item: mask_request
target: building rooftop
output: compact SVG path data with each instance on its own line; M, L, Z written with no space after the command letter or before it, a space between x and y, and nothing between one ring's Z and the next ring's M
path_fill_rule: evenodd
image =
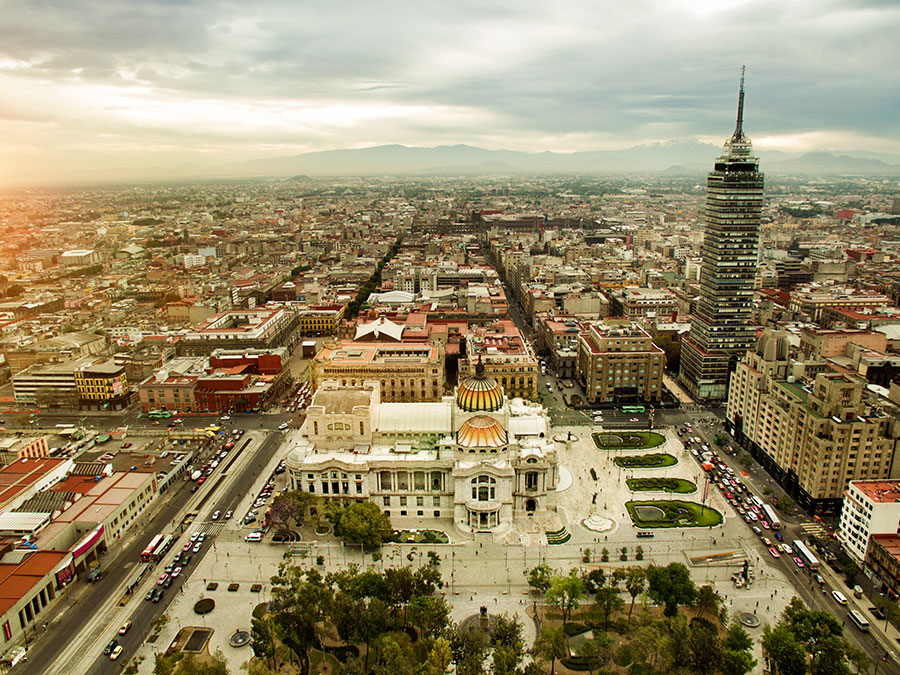
M858 490L870 500L877 503L893 503L900 502L900 480L857 480L851 481L850 485Z

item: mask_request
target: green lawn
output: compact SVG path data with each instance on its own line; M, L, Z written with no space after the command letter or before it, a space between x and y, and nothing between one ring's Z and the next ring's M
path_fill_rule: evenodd
M666 441L665 437L658 433L649 431L624 431L617 433L606 432L604 433L593 433L592 436L596 446L601 449L647 449L657 447L661 445Z
M715 509L693 502L681 500L649 500L645 501L626 501L626 508L635 526L642 528L692 527L708 527L721 524L723 520L722 514ZM646 514L642 517L640 513L640 507L648 507L647 511L653 511L653 514Z
M656 468L674 466L678 460L673 455L666 453L651 453L639 455L614 457L614 461L620 468Z
M686 494L696 491L696 485L691 481L679 478L649 477L647 478L630 478L626 480L627 487L633 491L659 491Z

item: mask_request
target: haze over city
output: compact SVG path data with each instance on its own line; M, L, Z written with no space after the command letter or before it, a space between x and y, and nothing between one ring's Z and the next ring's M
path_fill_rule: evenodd
M900 115L896 83L900 78L895 39L900 29L900 7L891 2L673 2L649 0L633 3L586 2L310 3L200 1L128 3L100 0L40 3L11 0L3 3L4 19L0 28L0 184L11 185L246 174L236 163L316 151L393 144L428 146L461 144L534 153L623 149L642 144L694 140L717 144L733 122L736 85L741 64L748 66L748 96L756 149L800 153L816 149L900 154Z

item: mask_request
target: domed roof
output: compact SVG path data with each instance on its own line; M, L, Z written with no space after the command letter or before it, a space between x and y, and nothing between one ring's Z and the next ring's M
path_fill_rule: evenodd
M479 358L474 376L466 379L459 385L456 399L458 407L468 412L493 411L499 410L503 404L503 395L502 390L498 382L485 374L484 367Z
M457 433L457 444L462 447L471 448L481 447L498 448L507 444L507 433L498 421L486 415L477 415L470 418L463 423Z

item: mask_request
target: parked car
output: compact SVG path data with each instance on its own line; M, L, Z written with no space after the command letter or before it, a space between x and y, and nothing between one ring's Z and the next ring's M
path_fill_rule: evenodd
M769 551L771 555L775 558L779 558L780 554L777 549L773 548L769 548Z

